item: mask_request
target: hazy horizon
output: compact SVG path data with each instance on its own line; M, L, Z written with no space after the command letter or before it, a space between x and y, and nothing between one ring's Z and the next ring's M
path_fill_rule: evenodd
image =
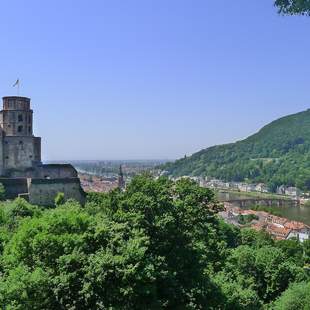
M177 159L213 145L234 142L255 133L266 124L280 117L309 109L309 74L310 68L308 31L310 24L309 18L298 16L280 16L270 0L257 1L219 2L199 0L192 3L184 0L156 1L133 0L128 2L119 1L57 1L43 3L36 0L24 2L6 2L0 4L3 14L0 22L1 52L0 96L16 95L16 90L11 87L18 77L21 81L21 95L32 98L32 107L34 111L34 134L42 137L42 156L45 161L62 160L83 160L162 159Z

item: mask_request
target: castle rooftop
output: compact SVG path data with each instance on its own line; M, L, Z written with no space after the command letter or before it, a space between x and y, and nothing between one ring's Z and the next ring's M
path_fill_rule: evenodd
M30 98L29 97L19 96L5 96L1 98L4 99L14 99L29 100L30 102Z

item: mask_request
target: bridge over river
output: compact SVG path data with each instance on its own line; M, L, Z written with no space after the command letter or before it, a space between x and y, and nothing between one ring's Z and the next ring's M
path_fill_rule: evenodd
M292 207L299 206L300 203L299 200L289 199L269 198L242 198L238 199L232 199L222 200L220 199L221 202L228 202L232 204L237 205L242 208L244 208L255 205L272 206L279 206L277 207L286 206L290 206Z
M281 216L287 218L291 220L300 221L305 223L310 226L310 207L299 204L298 200L288 198L288 197L279 196L275 195L270 197L263 197L262 194L260 198L258 194L256 197L245 195L242 193L222 191L217 193L217 197L219 201L229 203L244 209L248 209L255 205L263 205L267 206L272 210L276 212Z
M227 192L218 192L218 197L219 201L223 202L227 202L243 208L252 207L250 206L257 205L268 206L268 207L272 206L283 207L281 206L295 207L300 205L299 200L281 196L277 197L276 195L273 197L267 197L256 195L258 196L248 196L241 193Z

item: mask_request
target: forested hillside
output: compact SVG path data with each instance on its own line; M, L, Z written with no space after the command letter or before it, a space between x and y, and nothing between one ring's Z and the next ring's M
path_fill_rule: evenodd
M252 182L262 182L267 183L273 191L278 186L282 184L300 187L298 188L310 190L310 110L281 118L271 123L264 127L257 133L244 140L229 144L214 146L200 151L189 157L182 158L173 163L169 163L161 167L174 176L190 175L197 176L209 176L228 181L243 181L248 180Z
M63 202L63 196L59 195L55 208L44 209L34 206L19 198L12 202L2 202L0 210L0 308L11 310L76 309L209 309L289 309L305 309L309 304L309 273L304 267L310 263L310 241L302 244L295 240L275 241L265 234L246 229L240 230L221 221L216 213L221 207L214 199L213 192L189 180L174 182L164 178L155 180L147 176L139 176L134 179L125 192L116 191L106 194L89 194L87 204L83 207L73 201Z

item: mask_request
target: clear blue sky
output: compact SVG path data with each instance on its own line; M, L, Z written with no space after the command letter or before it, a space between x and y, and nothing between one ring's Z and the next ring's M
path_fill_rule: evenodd
M212 145L235 141L251 134L270 121L284 115L310 108L310 18L278 16L272 0L237 0L233 1L189 0L49 0L13 0L0 2L1 17L0 22L0 96L16 94L12 85L18 76L22 82L21 95L31 97L35 115L35 134L42 137L43 159L109 159L178 158Z

